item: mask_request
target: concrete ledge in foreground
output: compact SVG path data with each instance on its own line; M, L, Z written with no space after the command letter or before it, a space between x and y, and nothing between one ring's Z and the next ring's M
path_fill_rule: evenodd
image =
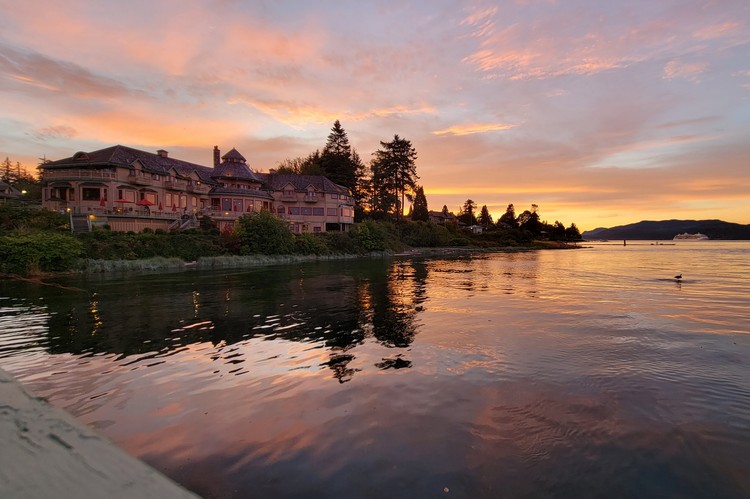
M61 410L32 395L16 380L0 368L0 498L15 498L79 497L84 498L197 498L194 494L181 487L144 463L129 455L109 441Z

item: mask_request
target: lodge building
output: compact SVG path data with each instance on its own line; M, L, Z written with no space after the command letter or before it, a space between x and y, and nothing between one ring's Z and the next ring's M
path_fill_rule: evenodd
M152 153L119 145L91 152L78 152L71 157L39 165L43 187L42 204L47 209L69 212L74 230L90 230L95 226L108 225L111 230L140 232L147 228L171 231L199 226L197 221L205 215L213 219L221 231L231 228L239 217L248 212L271 211L287 222L293 233L337 231L349 231L354 221L354 204L350 191L322 176L254 172L248 166L245 158L234 148L221 157L218 146L213 149L213 168L171 158L165 149Z

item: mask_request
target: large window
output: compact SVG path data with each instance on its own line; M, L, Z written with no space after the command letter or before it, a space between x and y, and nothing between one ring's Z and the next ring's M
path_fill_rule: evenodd
M336 217L338 212L337 208L328 208L327 211L327 216L332 217Z
M87 201L100 201L100 188L82 187L82 200Z
M324 208L320 207L322 208L313 208L313 215L316 216L324 216Z
M298 207L291 207L288 209L288 213L291 215L299 215L300 213L300 208Z
M231 211L232 207L232 202L231 198L221 198L221 209L224 211Z
M304 216L310 216L314 213L312 213L312 208L310 207L302 207L301 210L301 214Z

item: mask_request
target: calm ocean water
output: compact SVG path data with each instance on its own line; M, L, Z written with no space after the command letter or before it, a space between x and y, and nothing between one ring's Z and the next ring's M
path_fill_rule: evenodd
M461 257L347 261L256 269L66 278L62 283L87 290L76 292L15 282L0 282L0 365L34 390L185 486L208 497L750 497L750 242L682 242L662 246L636 241L627 244L589 244L582 250L481 254Z

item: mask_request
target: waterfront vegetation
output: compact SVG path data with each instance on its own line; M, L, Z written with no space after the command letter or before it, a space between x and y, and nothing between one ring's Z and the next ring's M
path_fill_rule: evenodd
M574 223L567 229L558 221L551 225L541 221L536 204L516 217L514 204L509 204L505 212L495 224L485 204L479 211L477 203L469 199L460 207L456 217L443 205L442 223L434 223L423 186L417 185L416 152L410 141L396 135L390 142L382 141L369 165L365 165L350 144L345 130L336 119L322 152L316 151L305 158L288 159L278 165L277 171L282 173L323 175L352 192L355 206L355 226L347 232L308 233L296 234L290 232L288 223L267 211L249 213L238 219L233 228L219 232L210 217L202 217L199 228L173 233L145 230L141 233L121 233L109 231L106 226L85 234L71 235L67 215L41 209L30 203L41 198L41 181L21 176L21 166L16 167L18 173L14 178L10 160L6 158L3 180L27 187L23 191L33 195L13 204L0 205L0 273L25 275L104 268L92 261L131 261L150 260L149 265L158 268L209 258L261 255L305 255L309 256L360 255L375 252L400 252L413 248L471 247L484 249L534 247L536 240L573 241L580 239L580 234ZM408 214L403 213L407 200L412 209Z
M343 255L361 255L376 252L400 252L413 248L473 247L480 248L520 248L533 247L536 234L518 227L494 225L480 235L450 223L441 225L429 222L408 220L364 220L348 232L338 232L293 234L288 229L286 223L269 212L252 213L242 217L232 231L219 232L208 219L202 221L201 228L173 233L160 232L124 233L100 229L76 235L70 233L67 215L27 206L7 204L0 206L0 272L5 274L34 275L53 272L102 270L108 268L167 268L205 259L222 257L206 265L227 264L229 258L256 255L296 255L321 257ZM101 261L143 261L149 263L102 265Z

